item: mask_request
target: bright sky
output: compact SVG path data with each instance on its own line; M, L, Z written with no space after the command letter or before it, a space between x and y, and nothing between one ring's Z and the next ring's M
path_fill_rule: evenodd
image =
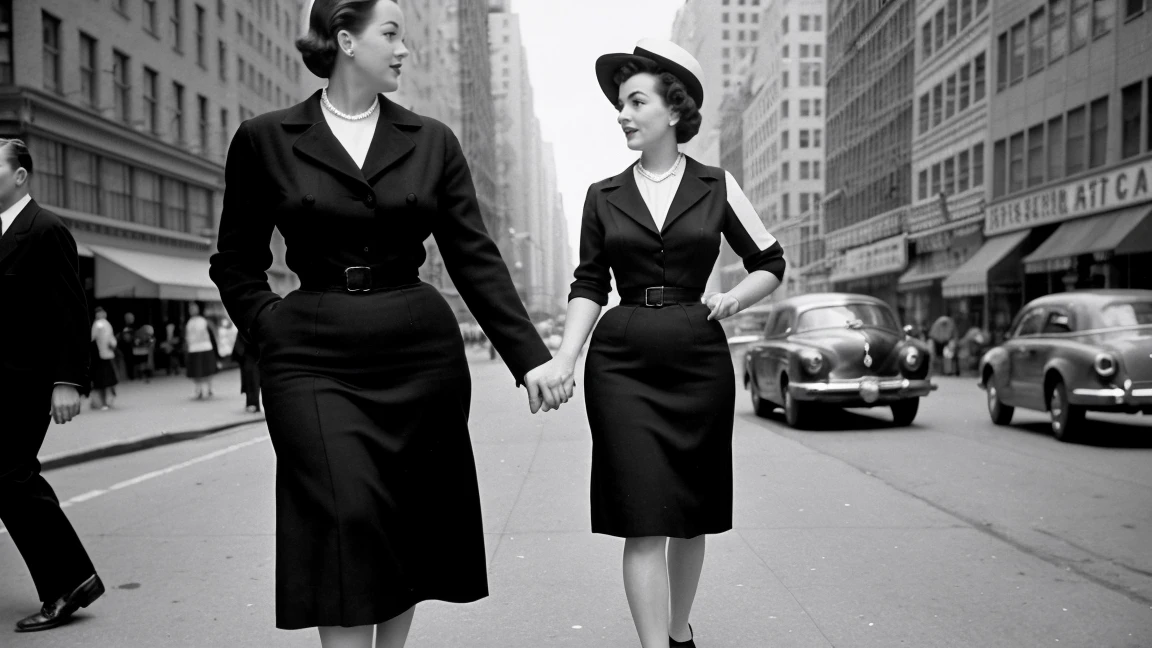
M519 15L534 95L536 114L540 118L543 138L554 143L559 187L563 197L574 263L578 260L576 254L584 198L589 184L617 174L639 156L627 148L623 134L615 120L616 112L601 91L595 77L594 62L600 54L632 51L637 41L646 37L669 38L674 17L683 0L512 0L512 11Z

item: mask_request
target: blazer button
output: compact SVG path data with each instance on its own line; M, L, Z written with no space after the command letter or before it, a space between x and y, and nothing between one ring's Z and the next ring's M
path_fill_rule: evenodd
M370 193L365 196L364 201L365 206L369 208L374 208L376 204L376 196L372 193Z
M307 206L311 206L314 204L315 200L314 196L311 194L306 194L302 199L302 203Z
M414 193L409 193L406 197L407 204L412 205L416 204L417 198Z

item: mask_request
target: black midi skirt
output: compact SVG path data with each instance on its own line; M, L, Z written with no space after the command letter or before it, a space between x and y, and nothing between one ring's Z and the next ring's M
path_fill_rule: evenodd
M702 304L671 304L658 308L619 306L608 311L596 326L587 357L585 378L586 402L593 443L591 482L592 532L621 537L664 536L683 538L726 531L732 528L732 434L736 384L725 335L718 321L707 321L709 309Z
M256 325L267 422L277 459L276 619L278 628L293 629L316 626L356 626L384 622L425 599L470 603L487 595L484 541L475 465L467 427L471 386L463 344L454 315L437 290L428 284L421 283L365 293L295 291L260 315Z

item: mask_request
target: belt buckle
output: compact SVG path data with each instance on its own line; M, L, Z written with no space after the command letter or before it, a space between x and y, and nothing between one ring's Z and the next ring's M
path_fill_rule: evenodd
M371 290L372 284L372 275L371 268L367 266L352 266L345 269L346 292L366 292Z
M645 307L662 307L664 304L664 292L663 294L664 286L659 287L651 287L645 288ZM658 303L652 303L649 297L650 291L656 290L660 291Z

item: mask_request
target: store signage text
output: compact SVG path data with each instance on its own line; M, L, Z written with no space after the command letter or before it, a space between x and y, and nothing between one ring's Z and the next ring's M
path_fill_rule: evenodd
M996 204L988 208L985 223L985 234L990 236L1060 221L1151 200L1152 160L1146 160L1140 163L1121 168L1073 183L1017 199Z
M907 249L906 236L902 234L876 243L847 250L835 265L830 280L839 281L901 271L907 267Z

